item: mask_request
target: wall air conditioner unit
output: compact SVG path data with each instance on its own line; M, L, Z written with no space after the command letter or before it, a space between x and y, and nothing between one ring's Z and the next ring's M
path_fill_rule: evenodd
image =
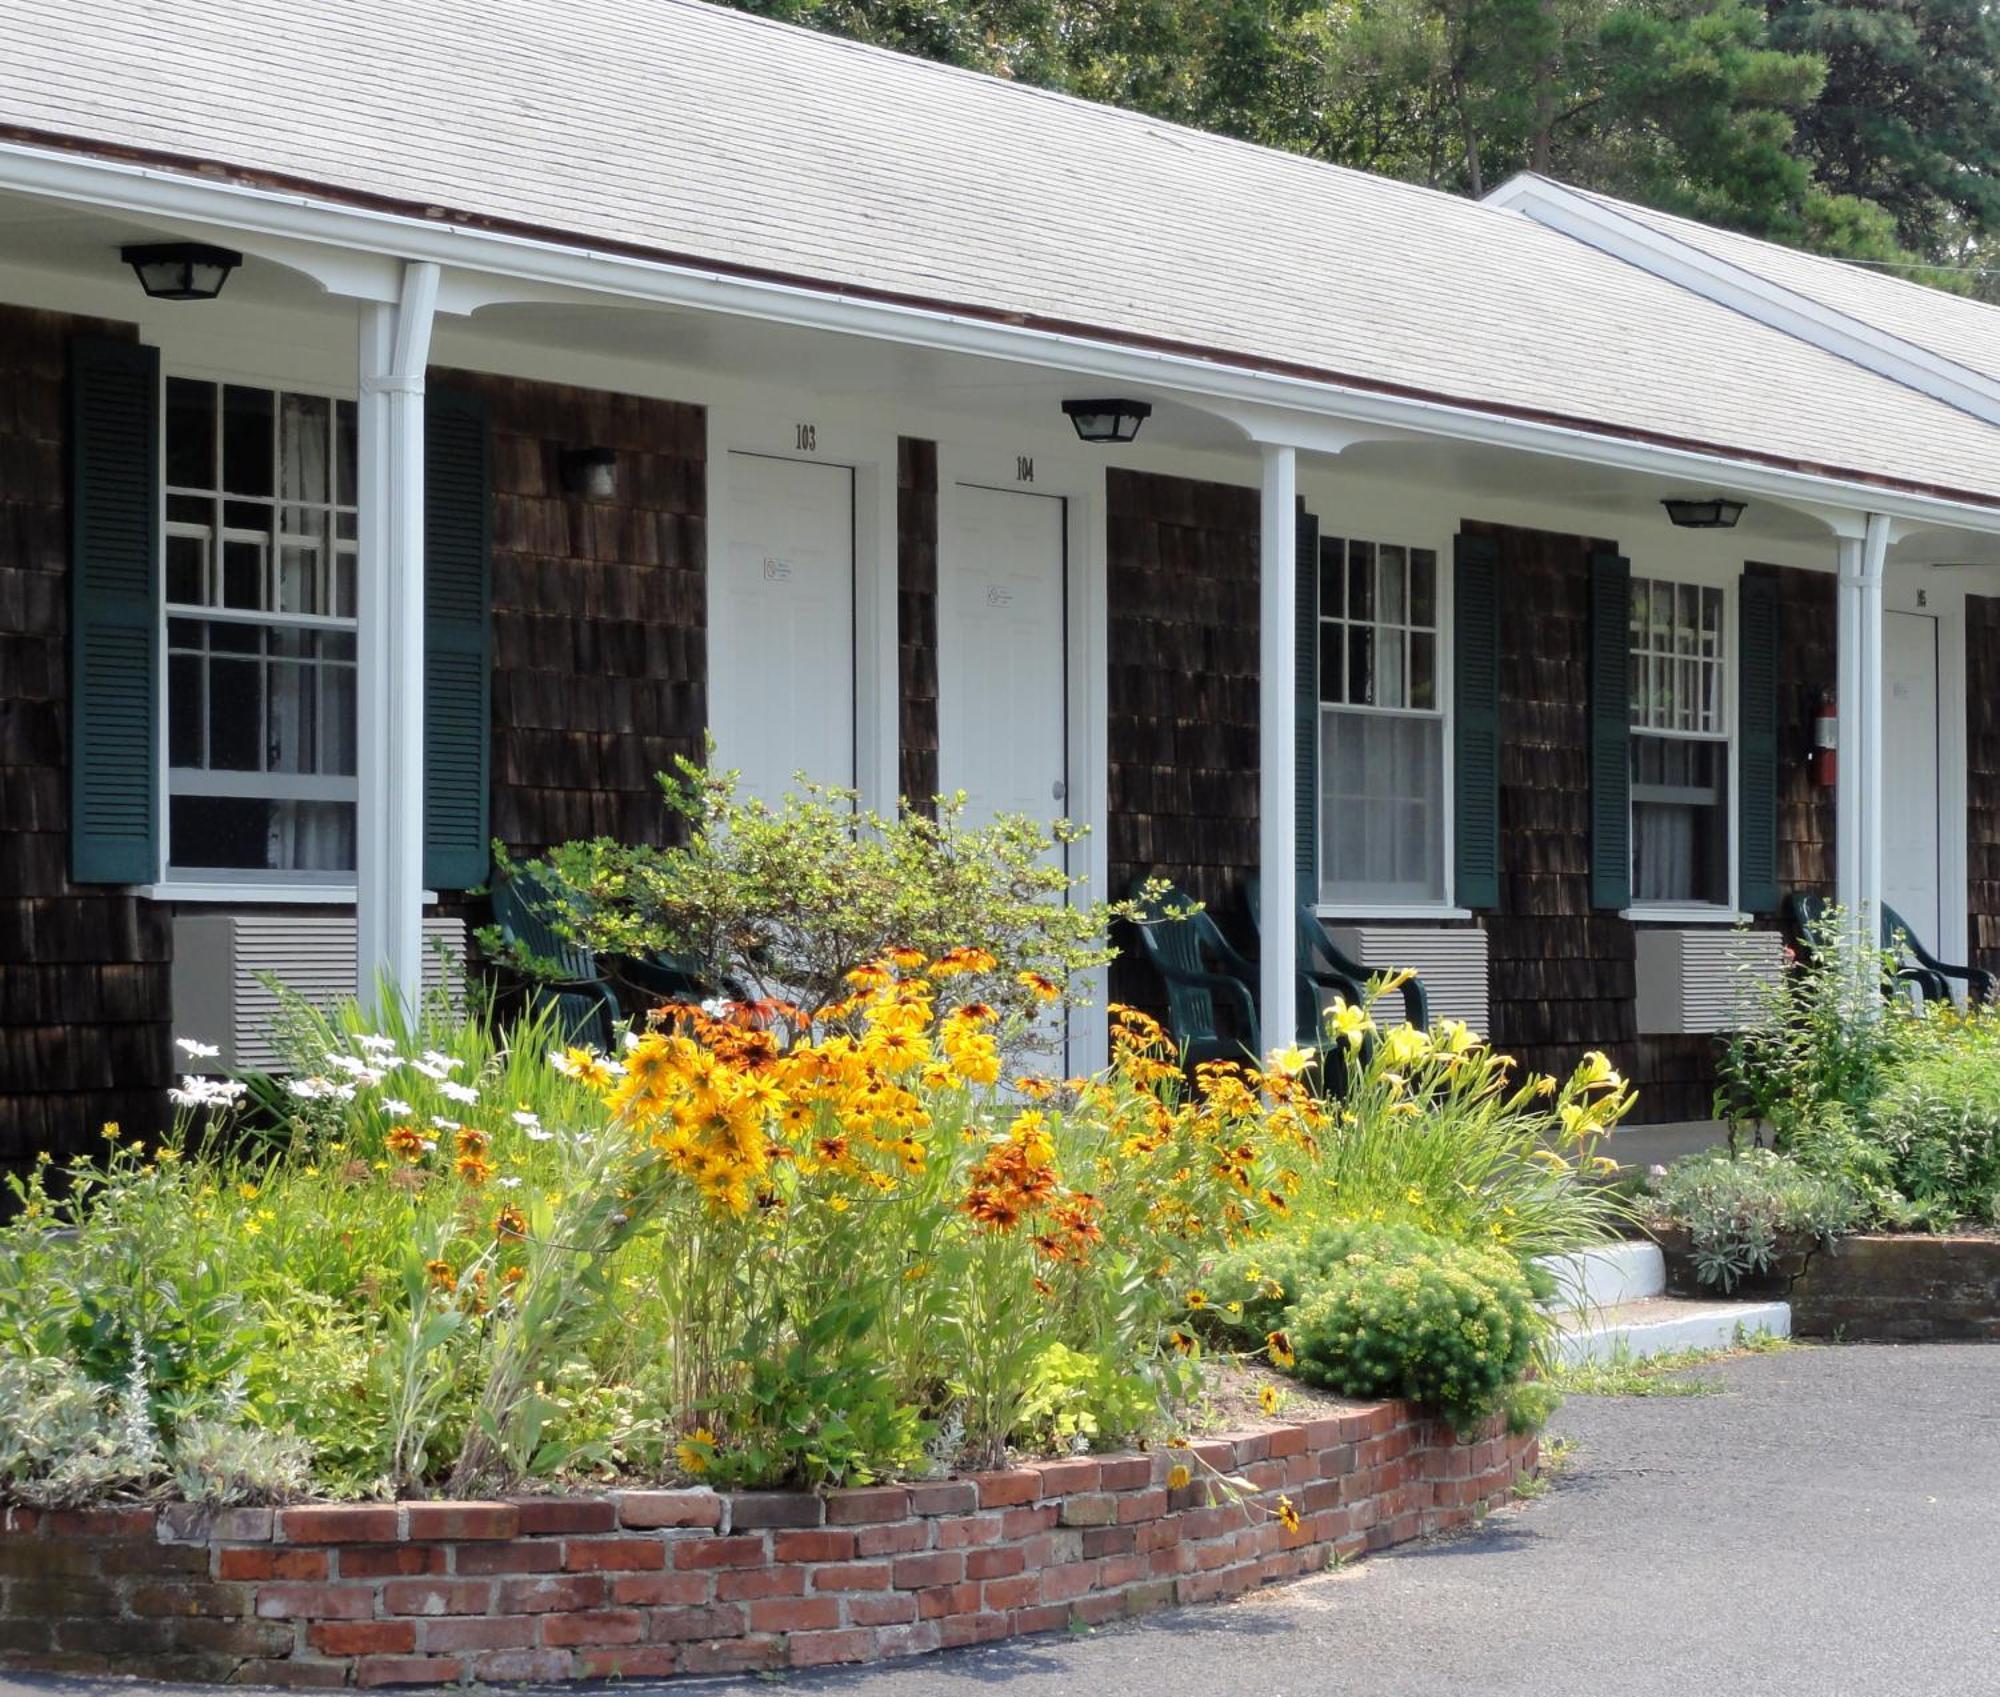
M358 926L353 916L196 912L175 917L172 981L174 1035L217 1045L222 1053L211 1065L218 1069L276 1071L285 1063L274 1038L281 998L267 978L325 1011L356 995ZM466 947L464 923L458 918L425 918L424 992L428 995L444 989L456 1006L462 1005Z
M1766 1014L1759 988L1777 982L1783 971L1783 939L1775 931L1743 931L1719 926L1699 928L1639 928L1635 937L1637 1028L1639 1035L1711 1034L1739 1030L1762 1022Z
M1477 927L1413 927L1384 924L1329 925L1326 932L1335 945L1373 975L1413 968L1424 983L1432 1020L1461 1020L1481 1037L1489 1032L1488 952L1486 931ZM1386 1023L1401 1023L1401 999L1393 994L1377 1005L1378 1016Z

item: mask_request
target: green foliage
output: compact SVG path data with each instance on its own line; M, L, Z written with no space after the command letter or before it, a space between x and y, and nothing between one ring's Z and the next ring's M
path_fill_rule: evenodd
M1906 1200L1909 1223L1940 1230L1963 1218L1984 1225L2000 1224L2000 1034L1992 1017L1940 1025L1934 1042L1910 1061L1872 1109L1873 1141L1886 1164L1889 1184Z
M1655 1204L1660 1220L1686 1229L1699 1281L1730 1292L1740 1280L1773 1269L1787 1239L1827 1240L1854 1227L1861 1209L1853 1190L1841 1180L1811 1170L1795 1157L1760 1148L1739 1152L1719 1150L1688 1156L1668 1167L1655 1181Z
M1354 1224L1321 1227L1286 1245L1236 1251L1218 1266L1214 1280L1217 1303L1203 1308L1223 1335L1240 1346L1264 1350L1268 1333L1281 1332L1288 1339L1300 1379L1350 1397L1404 1397L1436 1410L1461 1429L1469 1429L1507 1402L1509 1387L1522 1380L1545 1322L1519 1264L1505 1253L1459 1244L1409 1226ZM1517 1417L1532 1418L1534 1407L1526 1398L1516 1405Z
M1688 1376L1696 1369L1745 1356L1780 1353L1797 1346L1789 1339L1737 1326L1731 1346L1715 1349L1686 1348L1636 1358L1623 1348L1609 1361L1578 1363L1559 1367L1552 1375L1551 1386L1561 1394L1582 1396L1691 1398L1722 1395L1726 1387L1717 1379Z

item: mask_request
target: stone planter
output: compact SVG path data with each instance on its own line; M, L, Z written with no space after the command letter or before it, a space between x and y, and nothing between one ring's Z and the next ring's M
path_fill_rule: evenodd
M1794 1334L1856 1342L2000 1341L2000 1237L1869 1234L1841 1239L1830 1252L1817 1255L1791 1292Z
M646 1490L488 1502L418 1502L207 1511L180 1504L59 1512L0 1508L0 1667L303 1687L663 1677L867 1662L1080 1625L1233 1595L1468 1521L1535 1467L1535 1440L1507 1436L1498 1421L1466 1439L1399 1402L1150 1453L1061 1459L953 1479L810 1493ZM1216 1474L1243 1479L1241 1495L1210 1488ZM1281 1496L1299 1513L1294 1532L1277 1515ZM1193 1468L1193 1483L1169 1483L1179 1464Z
M1774 1263L1765 1271L1748 1275L1726 1291L1699 1281L1688 1232L1681 1227L1661 1226L1648 1228L1663 1254L1667 1293L1673 1297L1713 1301L1756 1301L1785 1300L1822 1247L1818 1239L1808 1234L1787 1234L1780 1238Z

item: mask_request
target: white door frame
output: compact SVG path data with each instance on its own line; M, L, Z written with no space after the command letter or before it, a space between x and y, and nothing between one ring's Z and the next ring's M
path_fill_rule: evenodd
M863 807L892 817L898 798L899 726L897 552L897 435L892 427L843 415L801 395L787 412L713 404L706 410L706 583L712 584L715 564L729 556L729 454L743 453L850 468L853 478L855 784ZM712 710L711 680L717 671L713 615L704 614L707 673L703 685Z
M1939 873L1940 937L1931 945L1944 961L1970 961L1969 898L1967 691L1965 588L1923 565L1890 565L1884 573L1884 610L1923 614L1937 619ZM1885 749L1885 758L1895 758L1895 751Z
M960 484L1064 499L1066 506L1065 666L1067 818L1088 827L1088 834L1071 852L1070 875L1084 879L1084 899L1109 900L1118 893L1108 890L1108 613L1104 458L1070 451L1050 452L1038 443L1017 448L939 440L937 447L937 544L941 587L945 550L954 534ZM1072 1070L1089 1072L1108 1060L1107 973L1091 974L1084 990L1092 1005L1072 1010L1068 1056Z

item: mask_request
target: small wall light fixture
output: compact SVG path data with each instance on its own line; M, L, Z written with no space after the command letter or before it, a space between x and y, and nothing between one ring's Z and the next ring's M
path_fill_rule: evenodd
M1726 529L1734 527L1746 506L1744 502L1715 496L1667 498L1661 502L1676 527L1702 529Z
M147 297L179 301L210 300L219 295L230 273L242 263L241 253L201 243L177 242L128 245L121 248L121 258L134 270Z
M566 492L591 500L606 500L614 497L617 490L617 457L615 451L607 447L591 446L564 450L559 458L562 485Z
M1133 440L1153 408L1149 402L1125 399L1064 400L1061 407L1071 421L1079 439L1092 443L1125 443Z

